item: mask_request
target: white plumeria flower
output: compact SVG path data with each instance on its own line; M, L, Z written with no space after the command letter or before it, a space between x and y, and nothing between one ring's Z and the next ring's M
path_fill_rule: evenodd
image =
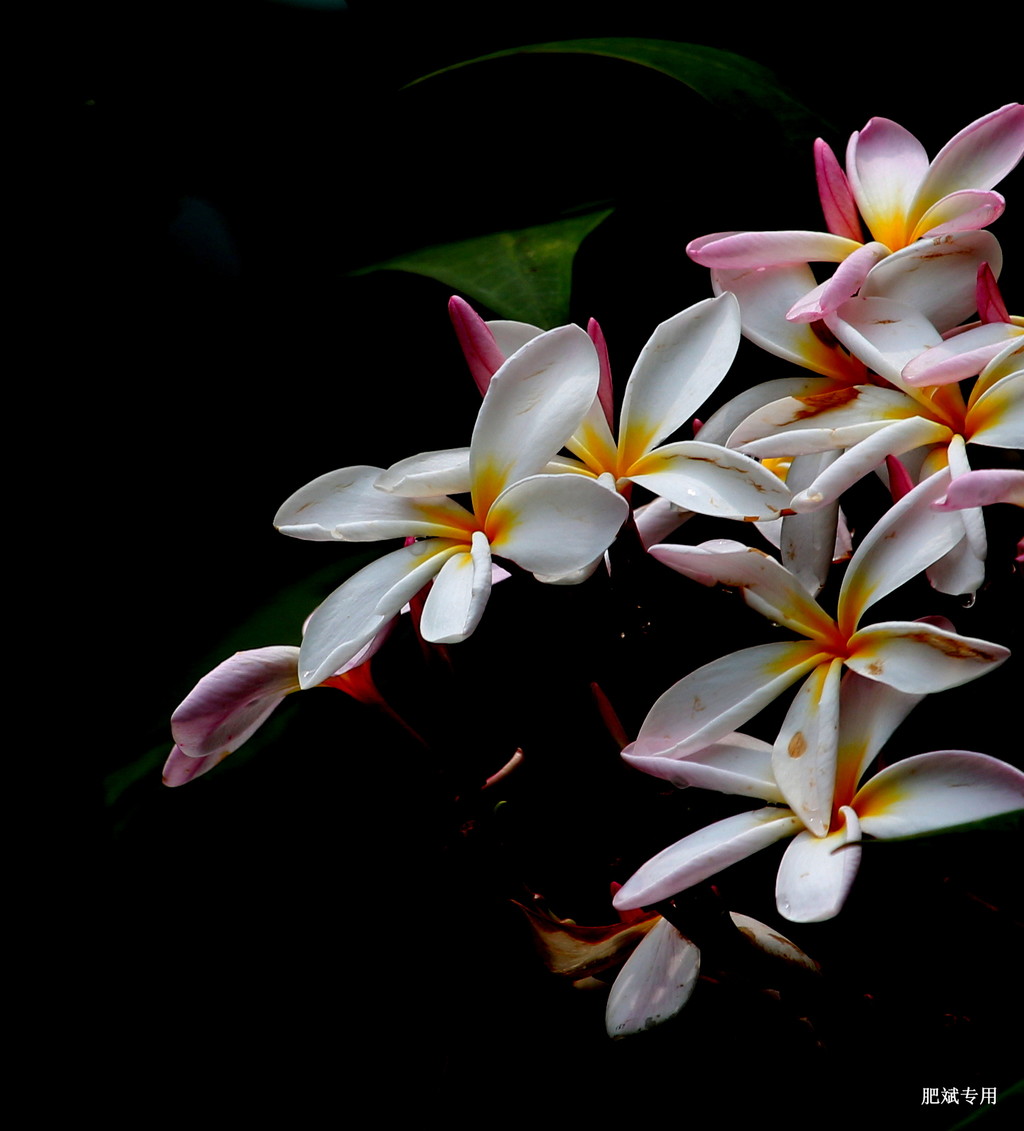
M858 783L890 734L920 698L849 671L841 688L841 724L832 810L825 828L808 826L794 807L772 806L727 818L689 835L648 861L618 892L613 903L622 911L652 905L712 876L724 868L780 840L795 837L782 859L775 888L779 914L795 922L816 922L834 917L843 905L859 867L863 836L885 839L922 835L1017 811L1024 806L1024 774L1004 762L977 752L949 750L916 755L882 770L858 789ZM737 733L692 756L634 756L631 747L624 752L627 761L678 786L694 786L776 802L789 800L774 774L775 757L771 744Z
M739 308L734 296L724 295L698 303L658 325L640 355L627 382L621 410L618 441L612 432L612 387L603 335L593 319L589 328L602 362L599 387L586 417L565 444L577 460L557 460L550 469L596 477L611 476L617 490L627 494L633 482L680 508L699 513L757 521L774 520L788 505L791 493L782 481L754 459L703 439L665 444L661 442L682 427L715 391L732 365L740 339ZM542 332L537 328L520 322L482 322L463 301L455 299L449 306L471 371L480 390L487 388L489 370L499 359ZM436 490L466 490L467 457L465 451L451 450L400 462L378 481L378 486L405 495L421 495Z
M624 500L602 483L575 475L541 474L580 422L595 396L600 363L589 337L576 326L566 326L547 332L525 344L491 378L475 427L469 451L470 510L440 492L461 490L461 484L452 485L446 461L437 461L444 488L430 485L431 497L407 497L376 486L384 474L378 467L348 467L318 478L286 500L274 522L284 534L316 540L374 540L402 537L422 538L371 563L332 594L311 616L302 645L299 676L302 687L313 686L344 663L418 592L433 580L419 628L426 641L452 644L472 634L488 600L492 579L492 555L508 559L537 575L562 576L581 569L605 551L629 510ZM412 462L422 467L431 461L416 456Z
M725 539L694 547L668 545L653 547L651 553L670 567L709 586L718 583L741 588L745 602L773 621L803 635L804 641L754 646L714 661L683 678L659 698L644 721L633 749L638 756L695 754L748 720L797 680L807 677L792 703L776 743L773 762L775 778L799 819L819 836L827 831L833 800L839 718L839 683L843 666L909 694L937 692L976 679L1007 659L1008 649L925 622L893 621L858 627L866 610L950 549L960 535L956 516L932 510L930 504L947 490L948 472L940 472L907 494L870 531L851 560L840 590L836 619L829 616L794 575L764 553Z
M744 331L756 339L769 308L797 325L825 317L864 287L883 261L906 252L912 257L942 255L941 247L961 246L962 234L985 228L1003 212L1004 198L991 190L1015 167L1024 152L1024 106L1011 103L967 126L948 143L930 165L922 145L906 129L887 119L876 117L850 139L845 174L829 147L819 139L814 148L819 192L829 232L796 231L715 233L692 241L686 250L692 259L716 271L716 284L731 290L736 283L744 308ZM796 353L798 364L834 366L823 349L815 346L810 333L770 327L767 338ZM807 265L812 262L835 262L838 268L827 282L815 287ZM868 226L873 240L863 243L860 219ZM969 308L947 323L950 327L970 313ZM936 292L949 289L936 282L928 287ZM778 309L784 299L789 308ZM925 287L923 275L916 282Z

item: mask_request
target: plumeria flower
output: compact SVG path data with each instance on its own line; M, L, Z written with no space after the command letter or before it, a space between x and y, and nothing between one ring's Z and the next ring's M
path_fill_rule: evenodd
M991 190L1015 167L1024 152L1024 106L1009 104L967 126L948 143L930 164L922 144L896 122L876 117L850 138L845 174L830 148L819 138L814 149L819 193L829 231L727 232L702 237L689 243L687 252L695 261L718 271L741 272L753 287L746 297L756 307L765 307L765 294L786 292L787 300L808 276L801 269L813 261L839 264L832 278L793 300L785 316L796 323L822 319L863 288L873 270L888 257L907 251L917 257L919 244L927 255L941 254L942 247L960 246L961 235L985 228L1003 212L1004 198ZM808 338L793 336L799 353L812 347ZM864 244L860 220L864 221L873 239ZM761 309L751 312L752 322L762 321ZM718 281L729 289L730 277L722 275ZM761 281L749 278L749 272L761 272Z
M1011 449L1024 445L1024 340L1014 336L985 367L965 399L956 383L920 388L906 382L901 375L908 363L930 345L942 343L937 330L918 312L890 300L857 298L846 302L829 322L846 345L894 387L858 386L819 395L782 398L752 413L732 434L729 442L760 458L844 449L843 454L792 497L791 509L803 513L836 500L841 493L890 457L921 449L922 477L946 464L956 478L970 470L967 444ZM934 586L948 593L973 593L984 579L985 537L981 513L965 514L956 551L928 574Z
M631 484L638 484L676 506L700 513L752 520L774 520L788 504L790 494L783 482L754 460L702 439L663 444L664 440L683 426L716 390L735 358L740 338L739 308L734 296L724 295L695 304L659 325L639 356L624 391L617 441L613 433L613 396L605 342L598 324L591 319L589 330L601 360L601 379L591 408L566 445L578 461L560 461L561 468L594 477L610 474L618 490L628 494ZM483 323L465 304L453 305L453 319L477 385L486 388L487 370L505 351L540 330L521 323ZM408 488L389 478L387 486L408 493Z
M841 910L860 865L862 838L890 839L927 834L1024 809L1024 775L1011 765L977 752L950 750L926 753L893 764L857 786L879 750L921 696L902 692L849 671L842 681L840 734L832 807L825 827L809 827L793 806L774 805L727 818L689 835L651 859L619 890L613 903L622 911L652 905L713 876L726 867L782 839L794 837L783 858L775 885L779 914L795 922L816 922L834 917ZM681 786L695 786L777 802L790 800L772 768L777 764L771 745L745 735L735 735L691 757L626 757L638 767Z
M748 605L805 638L798 642L758 645L715 660L682 679L659 698L643 723L632 752L640 756L696 754L750 718L796 681L805 679L791 705L774 748L774 775L790 807L817 836L826 833L832 808L840 717L839 684L843 667L909 694L925 694L956 686L985 674L1007 658L1008 650L996 644L962 636L935 623L891 621L860 627L865 610L947 552L960 536L955 516L932 510L929 504L946 491L949 472L939 472L895 504L865 537L849 565L840 590L836 618L830 617L792 573L764 553L725 539L694 547L667 545L654 547L650 553L672 568L707 585L722 584L739 587Z
M430 459L414 457L420 494L406 496L377 485L392 486L380 467L347 467L320 477L286 500L274 522L284 534L315 540L375 540L399 537L420 539L371 563L334 592L310 617L300 654L300 685L313 686L350 659L412 596L434 581L421 612L420 633L433 643L452 643L468 638L479 622L491 589L492 555L507 559L540 576L559 577L581 569L605 552L629 509L624 500L606 485L580 476L542 473L587 412L598 386L599 360L589 337L576 326L565 326L533 338L503 364L490 381L475 426L469 452L470 509L445 495L462 489L443 458L430 470Z
M203 677L173 713L170 724L175 744L163 769L163 784L175 788L203 775L244 744L263 725L288 694L300 690L298 675L299 647L281 645L236 652ZM389 632L390 622L342 669L327 678L322 685L338 688L361 702L374 703L391 711L373 683L368 662Z

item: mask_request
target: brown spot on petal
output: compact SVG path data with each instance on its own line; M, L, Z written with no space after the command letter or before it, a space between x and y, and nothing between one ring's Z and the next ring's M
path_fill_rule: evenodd
M795 413L791 419L796 420L814 416L826 410L838 407L851 402L859 397L859 390L855 387L847 387L820 394L804 397L795 397L794 399L808 406L807 410L802 410Z
M699 696L695 696L693 700L692 710L695 712L699 712L704 710L705 706Z
M875 660L868 665L867 672L868 674L874 676L879 676L883 673L884 667L883 662Z
M961 639L923 633L913 633L910 638L925 644L950 657L985 662L990 662L995 658L992 654L973 647L966 641Z
M797 731L790 740L787 748L789 756L793 758L799 758L807 751L807 742L802 732Z

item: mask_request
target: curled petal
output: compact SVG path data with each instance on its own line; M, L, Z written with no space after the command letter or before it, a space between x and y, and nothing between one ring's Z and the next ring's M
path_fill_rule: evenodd
M794 835L802 829L801 821L788 810L770 807L737 815L703 828L664 850L641 867L618 892L612 902L619 911L653 905L671 897L785 837Z
M381 473L374 482L374 486L379 490L406 497L432 497L470 492L469 448L459 448L423 453L400 461Z
M688 244L686 251L691 259L706 267L729 270L767 267L796 263L823 262L840 262L860 248L859 242L840 236L815 231L784 231L718 233L699 238Z
M240 746L260 727L287 694L299 689L297 670L299 649L291 646L273 646L238 653L227 659L200 680L171 716L172 735L181 753L192 758L214 758L214 763Z
M976 470L960 476L951 482L944 498L932 504L934 510L957 510L982 506L1002 502L1024 507L1024 471L1008 470Z
M492 564L487 538L481 531L473 533L471 552L456 553L446 560L433 582L422 611L420 630L424 639L434 643L455 643L466 639L477 627L488 599L492 581Z
M787 320L797 322L812 322L826 317L859 291L870 271L875 265L890 254L889 249L880 243L872 242L856 250L838 266L831 278L790 308L787 314Z
M928 833L1024 809L1024 774L1008 764L981 753L948 750L917 755L890 766L868 781L853 800L865 834L880 838L904 837Z
M190 757L182 752L181 748L177 745L171 750L162 772L162 781L165 786L172 788L179 787L201 776L212 769L231 752L227 751L203 757Z
M863 242L859 215L849 182L831 148L819 137L814 146L816 175L819 195L828 230L834 234L843 236L857 242Z
M1007 322L993 322L981 325L931 347L906 364L901 373L903 382L916 387L948 384L977 375L1003 350L1008 341L1024 336L1024 329Z
M505 360L505 355L499 347L487 323L474 311L470 305L458 296L453 296L449 301L448 310L455 331L472 376L481 395L485 393L491 378Z
M645 1031L672 1019L688 1001L698 981L700 965L700 950L682 935L667 919L660 919L629 957L612 986L607 1003L605 1018L607 1035L614 1039Z
M845 820L842 827L829 835L820 837L804 831L786 849L777 877L776 898L779 914L794 922L820 922L834 917L842 908L859 867L861 830L853 808L844 807L840 810Z
M987 227L1001 215L1005 208L1005 200L999 193L974 190L965 190L946 196L928 209L918 221L912 238L932 238L967 230L975 230Z
M384 469L362 465L340 469L317 478L292 495L279 509L273 524L282 532L296 538L315 540L348 540L363 541L415 536L458 537L472 529L472 515L452 500L444 497L421 500L402 497L377 488L376 481Z
M971 442L985 446L1004 448L1019 448L1024 442L1024 371L1018 371L998 381L971 402L967 415L965 433Z
M739 733L734 733L692 755L683 757L675 755L642 756L634 754L634 743L622 750L622 758L630 765L681 788L689 786L770 801L783 802L784 798L775 781L772 771L772 746L764 741Z

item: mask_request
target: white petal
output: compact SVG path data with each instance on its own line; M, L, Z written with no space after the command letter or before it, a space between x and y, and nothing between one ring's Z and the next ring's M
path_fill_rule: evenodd
M816 596L824 586L831 566L836 557L839 515L838 501L810 512L787 515L782 519L779 546L781 559L811 596ZM794 492L799 492L812 483L840 455L837 450L799 456L793 459L786 476L786 486Z
M423 453L398 462L379 475L374 484L380 490L406 497L417 497L460 494L470 492L469 447Z
M307 688L316 685L338 670L350 659L417 593L438 573L447 559L466 548L466 542L430 539L403 547L369 564L333 592L314 612L308 621L300 652L299 670L301 686Z
M864 379L864 366L834 346L826 345L807 323L788 322L786 315L793 305L815 287L815 280L810 268L804 263L796 265L729 270L712 270L712 281L717 294L727 290L736 295L740 302L743 334L761 348L777 356L830 378L850 382Z
M755 646L715 660L683 678L659 697L644 722L634 745L634 752L640 756L675 753L682 755L695 753L720 739L748 720L824 658L817 642L798 642Z
M700 952L694 944L682 936L668 920L662 919L646 935L623 966L610 991L605 1014L608 1037L619 1038L650 1029L671 1019L679 1012L690 998L699 978Z
M569 325L545 333L525 344L493 375L478 416L471 443L471 467L474 509L481 517L500 492L515 481L539 473L577 428L596 396L599 377L599 358L589 336L577 326Z
M724 540L717 540L694 547L668 544L652 547L650 553L672 569L707 584L718 583L742 589L745 600L765 616L804 635L821 639L834 635L834 622L792 574L770 556L756 549Z
M629 910L652 905L671 897L785 837L793 835L802 829L801 821L786 809L770 807L736 815L701 829L659 853L639 869L615 895L613 903L618 910Z
M458 553L448 558L435 578L423 608L420 629L423 639L436 643L455 643L466 639L477 627L490 593L492 578L492 565L487 538L481 531L473 533L471 552Z
M658 326L640 354L626 387L620 418L619 452L625 469L683 425L717 388L731 365L738 348L740 337L739 305L734 296L726 294L696 304Z
M914 307L883 297L859 297L846 301L826 320L829 328L850 352L876 373L897 386L901 386L901 373L905 366L926 349L942 343L941 336L930 321Z
M723 447L698 441L685 441L660 447L632 465L628 476L632 481L681 506L699 513L756 520L772 519L789 506L791 493L783 481L750 457Z
M817 837L808 832L801 833L788 847L781 863L776 883L776 899L779 913L793 922L820 922L834 917L843 906L858 869L861 855L859 844L861 833L856 814L851 808L843 807L842 812L845 819L842 828L827 836Z
M376 488L375 483L383 469L364 465L340 469L317 478L291 496L279 509L273 523L281 532L297 538L316 540L379 540L397 537L423 536L458 537L472 524L473 516L452 500L443 497L427 500L406 499Z
M1000 448L1024 448L1024 372L1019 372L1002 378L984 392L971 406L967 416L966 427L967 438L973 443Z
M764 741L739 733L735 733L685 758L675 755L642 756L634 754L635 744L626 747L620 756L630 765L681 788L689 786L770 801L784 801L783 797L775 782L772 770L772 746Z
M498 347L507 359L520 349L523 345L544 333L542 329L534 325L512 320L493 320L486 323L491 331Z
M931 693L958 686L986 674L1008 658L1009 650L997 644L975 638L965 637L924 622L881 622L854 634L850 640L851 653L846 663L851 669L869 678L879 680L910 694Z
M907 694L879 681L865 678L851 670L847 670L840 688L840 717L841 721L836 772L836 797L840 804L850 804L863 775L882 747L913 708L923 698L923 694Z
M831 391L835 386L833 380L805 375L800 377L777 379L757 385L739 394L716 411L703 425L699 433L701 441L725 445L731 436L750 415L777 400L790 397L804 397Z
M915 756L890 766L871 779L858 793L854 802L865 834L880 838L904 837L928 833L1024 809L1024 774L1012 766L983 754L965 751L940 751Z
M838 603L838 621L848 633L854 629L868 607L922 571L954 545L962 535L962 526L952 522L935 522L934 518L942 514L929 506L946 492L949 481L949 470L942 470L917 486L891 507L863 539L844 577Z
M624 499L595 480L575 475L539 475L516 483L501 495L489 511L487 522L492 554L510 559L531 572L552 576L561 576L586 567L607 550L628 512L628 505Z
M860 298L884 298L913 309L940 332L945 332L970 316L975 309L977 272L982 262L988 262L993 272L998 275L1004 258L998 241L989 232L971 231L921 240L885 259L870 272L860 292Z
M737 928L749 942L768 955L804 969L816 972L820 970L819 964L812 959L790 940L778 933L776 929L750 917L730 911L730 917Z
M815 667L798 691L784 721L774 748L772 762L775 779L788 805L814 834L822 837L828 829L833 800L839 725L840 678L844 661L838 658Z

